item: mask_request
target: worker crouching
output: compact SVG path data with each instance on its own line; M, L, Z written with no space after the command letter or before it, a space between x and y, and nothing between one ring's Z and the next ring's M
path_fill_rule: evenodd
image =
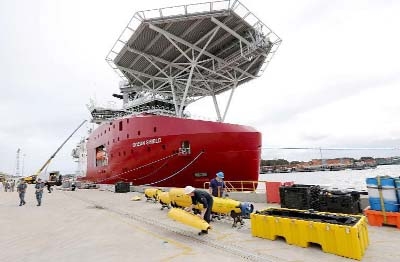
M208 192L201 190L195 189L194 187L190 186L186 186L184 190L185 194L190 196L192 200L192 204L188 207L184 209L187 211L192 211L193 207L197 204L199 204L199 203L203 205L203 209L201 212L200 216L208 223L210 223L211 219L211 212L213 205L213 198ZM202 230L203 234L208 232L206 230Z

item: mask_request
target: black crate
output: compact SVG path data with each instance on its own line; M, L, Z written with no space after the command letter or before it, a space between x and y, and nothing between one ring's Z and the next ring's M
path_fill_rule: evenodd
M319 210L319 195L321 191L319 186L309 185L295 185L290 186L286 186L280 187L280 192L281 206L282 208L299 209L310 209Z
M125 193L130 192L130 184L126 182L117 182L115 185L115 193Z
M319 201L320 199L320 211L335 213L354 214L358 214L362 212L360 202L360 198L359 194L350 194L352 193L336 195L327 193L329 194L324 194L320 196Z

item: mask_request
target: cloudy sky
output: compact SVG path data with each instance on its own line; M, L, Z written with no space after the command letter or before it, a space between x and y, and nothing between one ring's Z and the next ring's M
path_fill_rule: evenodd
M400 1L368 1L364 0L310 1L303 0L261 1L245 0L241 2L282 38L283 42L263 76L239 88L235 94L226 121L253 126L263 133L263 147L388 148L398 148L400 144L400 38L398 26L400 22ZM114 0L110 1L88 0L1 0L0 5L0 74L1 78L0 171L14 173L16 166L16 150L21 147L20 171L27 175L36 172L79 124L90 117L86 105L91 97L101 104L113 103L112 93L117 93L119 78L109 67L104 58L135 11L204 1L152 1ZM64 173L74 173L77 168L70 155L73 148L91 125L85 125L65 146L57 155L50 165L49 170L60 170ZM189 107L192 114L215 118L210 99L206 99ZM263 154L264 159L293 157L293 151L264 149ZM376 150L372 151L356 151L361 155L400 155L399 150ZM310 157L319 157L318 149L314 152ZM226 102L226 96L220 96L220 103ZM205 112L204 106L209 106L209 112ZM330 157L331 151L326 151L326 157Z

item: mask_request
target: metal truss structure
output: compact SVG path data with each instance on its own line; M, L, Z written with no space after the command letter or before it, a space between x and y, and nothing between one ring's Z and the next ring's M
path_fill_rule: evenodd
M164 99L174 105L175 116L182 117L185 106L206 96L211 96L214 102L218 121L224 122L235 89L240 85L261 75L276 52L281 42L280 38L238 1L219 1L179 6L136 12L105 59L110 65L125 82L120 88L123 96L125 109L131 106L130 102L134 103L132 94L144 93ZM230 90L229 100L222 115L217 102L216 95Z

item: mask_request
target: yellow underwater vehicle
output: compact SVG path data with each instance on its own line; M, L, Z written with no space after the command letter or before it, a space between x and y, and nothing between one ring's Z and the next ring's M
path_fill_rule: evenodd
M170 205L171 203L169 195L169 192L162 192L158 194L157 197L158 202L162 205L161 209L162 211L165 207L166 208L170 209L171 205Z
M230 215L234 220L232 227L236 227L237 223L244 224L243 218L250 219L250 213L253 213L254 207L251 203L245 202L242 203L238 201L232 199L226 198L213 197L212 216L220 218L220 215ZM179 208L183 208L188 207L192 204L191 197L184 194L184 188L171 188L169 192L169 199L171 207ZM200 213L203 207L200 203L194 207L194 213Z
M168 212L168 216L174 220L175 220L187 225L201 230L202 231L198 233L199 235L206 234L207 234L209 229L211 228L209 224L203 219L196 215L188 212L179 208L173 208Z
M147 190L146 188L144 192L146 199L146 201L150 201L157 202L157 198L158 194L159 194L163 191L161 189L157 188L147 188Z

